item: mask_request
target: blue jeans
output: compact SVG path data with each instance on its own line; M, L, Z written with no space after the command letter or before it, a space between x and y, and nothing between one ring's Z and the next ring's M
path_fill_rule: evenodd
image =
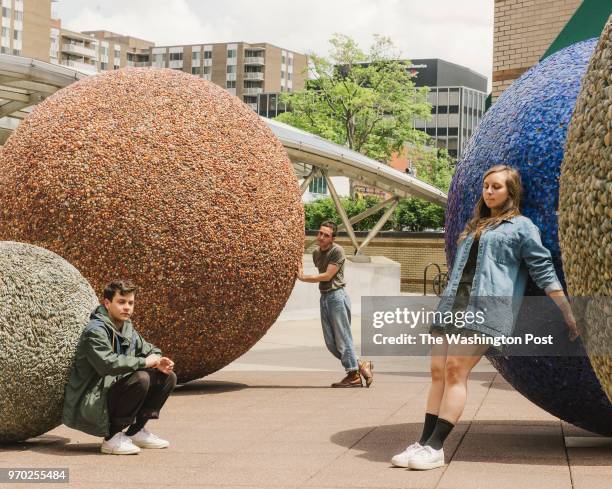
M328 349L334 356L340 360L342 365L347 372L358 370L358 359L355 353L351 329L351 305L350 300L343 287L333 291L321 294L320 303L320 309L322 326L325 343Z

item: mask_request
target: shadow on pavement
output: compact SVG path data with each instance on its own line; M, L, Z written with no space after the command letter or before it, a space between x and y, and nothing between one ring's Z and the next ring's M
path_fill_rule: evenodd
M228 392L237 391L244 389L249 388L248 384L220 381L205 380L201 379L188 382L188 383L178 385L172 393L173 396L207 394L220 394Z
M445 448L446 460L449 461L557 466L561 461L566 459L565 446L559 422L529 421L489 420L485 421L460 422L447 441ZM393 455L402 451L407 446L420 438L423 423L404 423L400 424L364 427L336 432L329 440L335 444L360 452L357 457L376 462L389 461ZM609 466L612 455L612 447L588 448L588 456L571 456L573 466Z

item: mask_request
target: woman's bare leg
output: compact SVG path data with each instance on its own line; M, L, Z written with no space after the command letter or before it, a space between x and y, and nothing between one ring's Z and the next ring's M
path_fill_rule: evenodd
M457 423L464 409L467 397L467 382L470 372L480 360L488 348L486 345L450 345L448 349L445 366L444 383L444 393L442 397L438 413L439 417L453 424Z
M431 414L438 415L444 392L445 386L445 367L447 355L447 351L449 346L446 340L442 344L432 346L431 355L431 362L430 366L431 382L427 400L426 412ZM441 336L445 338L443 335L433 334L433 336Z

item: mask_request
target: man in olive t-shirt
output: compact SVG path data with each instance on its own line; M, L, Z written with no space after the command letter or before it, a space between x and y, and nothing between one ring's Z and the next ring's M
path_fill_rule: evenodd
M340 381L332 384L332 387L363 387L361 376L365 379L368 388L373 380L373 362L359 360L355 352L351 329L351 321L350 300L345 290L344 272L345 256L343 248L333 242L337 231L337 225L330 221L325 221L321 226L317 236L319 246L313 253L313 261L319 272L317 275L305 276L300 265L297 278L303 282L318 283L321 294L320 305L322 327L325 343L330 352L339 359L346 371L346 376Z

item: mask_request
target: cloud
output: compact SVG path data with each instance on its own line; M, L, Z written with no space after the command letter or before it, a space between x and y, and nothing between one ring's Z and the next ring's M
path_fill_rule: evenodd
M277 0L234 0L227 2L202 0L60 0L58 10L65 26L73 30L105 29L153 41L158 45L193 44L234 41L267 42L300 52L313 52L326 55L329 49L328 40L335 32L352 36L366 51L375 33L390 36L406 58L440 58L466 66L490 78L492 66L493 20L493 0L455 1L449 0L312 0L305 2L293 2Z

